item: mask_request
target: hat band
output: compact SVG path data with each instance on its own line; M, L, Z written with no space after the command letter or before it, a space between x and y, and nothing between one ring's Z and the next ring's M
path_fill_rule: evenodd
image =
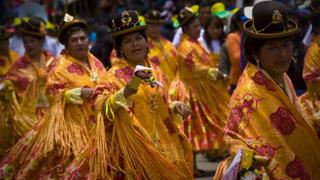
M254 18L252 21L252 27L254 32L259 33L263 32L272 25L276 24L280 24L281 23L276 23L272 21L272 22L268 24L263 28L261 30L257 30L254 23ZM286 29L284 24L282 21L282 26L285 33Z

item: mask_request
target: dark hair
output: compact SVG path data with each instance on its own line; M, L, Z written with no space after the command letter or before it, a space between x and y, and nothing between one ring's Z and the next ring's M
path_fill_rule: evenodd
M70 28L66 31L65 36L65 38L62 43L66 46L67 46L67 44L68 40L73 33L80 30L82 31L87 35L88 35L88 31L85 29L79 26L75 26Z
M182 27L181 25L182 29L182 32L185 33L185 28L186 28L197 18L199 17L196 16L191 17Z
M246 36L244 40L244 53L246 60L250 62L255 65L256 65L256 61L254 58L254 57L261 49L263 45L269 41L274 40L291 39L292 39L292 43L293 41L294 36L290 36L278 38L272 39L257 39L247 36Z
M114 48L116 51L117 57L119 58L125 56L123 55L121 54L120 49L122 41L124 36L127 35L127 34L125 34L115 37L114 42ZM147 36L145 30L140 30L138 31L134 31L130 33L127 33L129 34L137 32L141 34L147 42ZM123 57L125 58L127 57Z
M222 33L219 38L221 44L223 44L225 40L225 35L223 31L223 29L224 25L222 20L217 16L213 15L210 15L206 21L206 22L204 26L204 38L205 42L211 51L212 49L211 50L210 40L210 36L207 30L208 27L212 24L214 24L215 27L220 28L222 29Z
M231 18L230 28L230 32L234 32L239 30L240 28L238 24L238 22L243 22L247 20L247 19L244 14L244 8L242 8L238 10Z

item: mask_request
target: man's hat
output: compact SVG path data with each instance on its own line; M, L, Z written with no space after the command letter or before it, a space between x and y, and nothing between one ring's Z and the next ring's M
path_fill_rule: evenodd
M121 14L117 14L113 20L112 23L112 31L111 33L112 37L116 37L121 35L136 31L145 30L146 28L145 22L142 19L139 15L137 11L131 10L127 11L123 11Z
M164 24L164 20L162 18L161 20L160 11L153 9L155 10L152 10L148 11L146 15L144 17L147 24Z
M292 20L288 20L288 11L286 7L282 3L274 1L266 1L258 3L254 7L252 13L252 20L246 21L244 25L244 29L248 36L255 38L262 39L269 39L285 37L293 35L298 32L298 27L297 23Z
M46 34L46 29L44 21L41 18L37 17L32 17L29 19L23 19L21 26L21 32L25 35L29 35L39 37L44 37Z
M83 20L75 18L67 13L66 13L63 19L60 23L59 27L58 38L61 43L64 43L66 40L67 39L66 34L69 29L76 26L80 27L86 30L88 29L87 23Z

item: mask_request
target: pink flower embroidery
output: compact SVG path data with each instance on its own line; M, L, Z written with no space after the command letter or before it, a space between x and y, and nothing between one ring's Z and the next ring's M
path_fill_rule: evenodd
M19 90L24 91L27 89L30 82L28 79L29 78L21 77L17 77L17 85Z
M295 124L291 116L290 112L286 109L282 107L279 107L276 112L275 112L270 115L270 119L273 127L280 131L283 135L289 135L293 132L295 128Z
M309 74L304 77L305 81L308 81L312 83L315 83L319 80L320 76L320 68L316 68L318 69L314 69L316 70L314 71L313 72Z
M231 113L229 117L228 126L229 129L234 131L238 129L237 128L241 121L243 116L242 112L242 108L238 107L231 109Z
M73 63L67 67L68 72L73 73L75 73L80 76L84 75L84 70L78 65Z
M23 69L27 67L30 63L30 62L23 58L19 59L17 62L16 60L15 66L19 69Z
M192 56L191 52L190 54L189 54L186 56L185 65L189 71L191 71L195 65L195 64L192 59L193 59Z
M6 62L3 58L0 58L0 67L5 66Z
M160 64L160 59L156 56L152 56L154 57L150 58L150 62L157 66L161 65Z
M211 63L210 62L210 59L206 53L204 51L201 56L201 59L207 64Z
M301 161L298 157L294 157L296 158L288 164L286 168L286 172L289 177L294 178L299 178L307 180L310 180L310 176L308 172L306 172L305 168Z
M103 70L104 69L104 65L98 60L96 60L95 63L96 68L99 70Z
M275 89L275 88L272 84L265 76L263 73L264 72L259 71L258 70L252 78L252 80L256 83L260 85L264 85L265 86L267 90L274 91Z
M266 144L258 147L257 147L256 151L257 149L257 151L260 155L265 156L272 158L273 157L275 153L275 149L270 146L272 145Z
M125 67L120 69L117 69L115 72L115 76L118 78L122 79L126 82L128 82L130 80L133 73L133 69L128 66Z
M54 95L58 93L60 89L64 89L66 86L66 84L62 84L57 83L50 85L47 86L46 91L46 92L50 94L54 94Z

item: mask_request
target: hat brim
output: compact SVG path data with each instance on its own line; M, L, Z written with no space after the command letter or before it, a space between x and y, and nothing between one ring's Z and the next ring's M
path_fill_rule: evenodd
M4 33L1 37L0 35L0 40L4 40L8 39L13 36L13 33L9 33L8 32Z
M46 33L42 33L38 32L29 31L22 29L20 30L23 35L29 35L39 37L43 38L42 37L46 36Z
M289 28L288 30L283 32L267 33L261 33L253 31L252 25L253 21L251 20L249 20L245 22L243 26L244 26L244 30L246 34L250 37L258 39L269 39L280 38L294 35L298 33L299 31L298 26L294 21L290 20L289 21Z
M192 18L196 16L196 13L192 13L192 15L187 18L182 22L179 22L179 27L182 27L183 26L191 20Z
M67 40L65 38L65 32L66 34L67 30L71 28L71 27L78 26L85 29L86 30L88 29L87 24L85 21L79 20L74 20L73 22L67 23L62 26L58 33L58 38L60 43L62 43Z
M228 11L222 11L220 12L219 12L212 14L217 16L221 19L222 19L226 18L230 16L230 12Z
M146 23L149 24L164 24L164 20L155 20L149 19L145 19Z
M147 28L146 25L141 25L143 26L138 26L130 28L120 31L112 32L111 35L113 38L115 37L119 37L118 36L126 34L137 31L144 30Z

